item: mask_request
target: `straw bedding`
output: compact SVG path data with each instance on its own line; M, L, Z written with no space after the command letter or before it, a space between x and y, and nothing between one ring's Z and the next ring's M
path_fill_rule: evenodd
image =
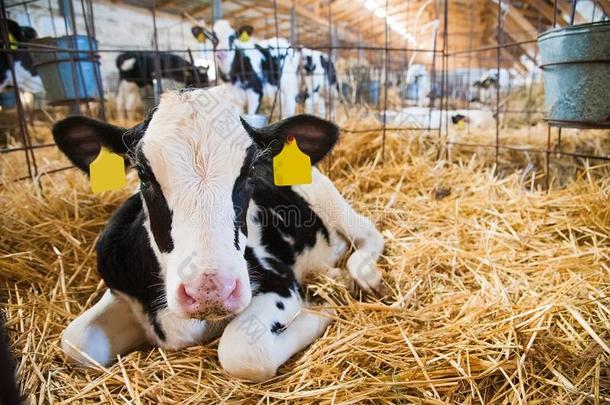
M380 298L362 296L347 279L333 280L320 276L311 281L307 293L337 309L336 319L322 338L281 368L279 377L262 385L245 383L228 377L218 366L215 343L171 353L148 347L118 359L116 365L101 371L81 370L67 364L57 342L65 325L100 297L105 287L95 272L94 241L111 213L130 194L128 190L92 196L84 176L72 171L44 177L42 192L28 182L9 184L0 193L3 212L0 239L0 294L24 395L30 403L86 403L95 402L164 403L214 403L237 401L248 403L467 403L602 403L610 401L610 179L591 168L562 188L543 192L517 172L496 178L483 158L454 163L439 161L430 137L388 132L384 160L380 161L381 134L345 134L332 161L332 179L356 209L370 216L385 235L386 247L381 263L388 295Z

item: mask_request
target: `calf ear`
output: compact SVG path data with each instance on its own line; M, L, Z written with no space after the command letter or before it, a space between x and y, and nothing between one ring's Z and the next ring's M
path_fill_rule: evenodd
M129 149L135 146L137 139L136 131L123 128L82 116L73 116L64 119L58 122L54 125L52 130L54 139L58 147L69 159L73 164L85 172L89 174L89 165L98 155L102 145L114 152L122 155L126 155Z
M300 149L311 158L311 163L315 164L321 160L332 150L338 139L339 129L335 124L311 115L302 114L288 118L266 127L258 129L251 127L246 121L242 119L242 124L255 143L262 149L270 149L272 157L276 155L284 148L285 139L289 136L294 136Z

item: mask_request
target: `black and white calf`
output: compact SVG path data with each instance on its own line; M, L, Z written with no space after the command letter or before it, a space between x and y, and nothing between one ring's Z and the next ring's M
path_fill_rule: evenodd
M243 110L249 114L258 114L264 95L273 98L278 91L282 119L294 115L296 108L296 101L299 91L298 87L299 83L298 70L300 55L291 48L287 40L275 38L261 41L251 36L244 42L239 39L241 29L237 31L225 20L219 20L214 23L213 32L209 32L205 28L201 27L214 41L215 50L215 61L222 75L231 83L233 91Z
M11 48L19 51L13 53L13 57L16 79L21 91L36 93L44 91L41 79L33 65L32 57L23 44L37 38L37 33L33 28L29 27L21 26L13 20L7 20L10 42L19 42L19 45L11 45ZM7 86L13 85L13 77L10 71L9 59L6 53L0 51L0 92L4 90Z
M304 48L300 51L303 59L303 67L307 92L305 99L305 112L318 115L322 117L325 116L326 110L325 98L321 96L323 92L329 93L329 97L333 97L334 90L337 86L337 78L335 66L331 59L325 54L319 51Z
M337 260L349 249L355 249L347 261L347 268L358 284L367 291L377 290L382 282L375 264L383 248L382 236L368 219L356 213L326 177L313 168L313 184L279 188L273 184L272 157L279 152L288 136L294 136L300 148L316 163L332 149L338 138L338 129L334 124L309 115L294 116L262 129L255 129L239 119L239 105L230 101L226 89L220 86L208 89L165 93L156 111L144 122L128 130L82 117L70 117L56 124L53 133L58 146L80 168L86 171L102 145L129 158L138 171L141 189L123 204L110 219L97 244L98 271L109 289L101 300L73 321L62 335L62 346L69 356L86 365L95 362L106 364L146 342L168 349L178 349L202 343L221 335L218 352L221 365L231 375L255 381L272 378L281 364L323 334L330 320L329 314L306 311L299 284L306 273L313 271L335 273Z
M117 109L119 118L133 120L137 111L142 108L140 89L146 86L152 86L155 77L156 57L153 52L124 52L117 56L116 63L120 80L117 95ZM184 83L185 87L196 87L201 88L210 86L207 73L208 68L196 66L176 55L163 53L159 55L160 73L161 78L173 80L177 82Z

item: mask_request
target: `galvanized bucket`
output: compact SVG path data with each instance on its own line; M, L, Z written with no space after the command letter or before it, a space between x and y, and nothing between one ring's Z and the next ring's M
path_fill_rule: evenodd
M83 35L72 36L54 38L50 37L42 38L31 41L40 52L31 52L35 67L40 75L45 89L48 102L53 105L68 104L77 101L89 101L100 99L100 92L97 84L101 82L101 75L99 69L99 57L87 51L97 50L97 41ZM72 49L84 52L49 51L54 48Z
M564 127L587 128L597 128L610 127L610 21L603 21L551 30L544 33L538 37L548 113L548 119L551 124Z

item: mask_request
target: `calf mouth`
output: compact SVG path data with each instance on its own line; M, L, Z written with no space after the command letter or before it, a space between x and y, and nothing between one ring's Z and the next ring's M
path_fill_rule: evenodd
M210 308L200 312L196 314L191 314L190 317L191 319L195 319L203 321L220 321L225 320L237 314L222 308Z

